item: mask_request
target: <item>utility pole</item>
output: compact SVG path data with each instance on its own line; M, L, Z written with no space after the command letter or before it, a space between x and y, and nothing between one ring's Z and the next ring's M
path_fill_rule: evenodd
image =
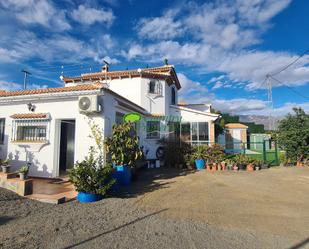
M267 79L268 95L268 102L270 110L269 111L269 128L271 131L274 127L273 126L273 120L272 115L274 106L273 105L272 88L271 76L268 74L266 75Z
M23 72L24 74L24 90L26 90L27 86L27 81L28 75L30 75L32 74L28 71L24 69L20 72Z

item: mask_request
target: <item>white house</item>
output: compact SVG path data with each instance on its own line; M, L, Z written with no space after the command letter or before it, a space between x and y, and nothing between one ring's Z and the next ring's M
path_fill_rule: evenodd
M102 67L102 72L86 74L75 77L62 77L65 87L17 91L0 91L0 159L9 158L14 170L27 163L31 163L30 176L49 177L59 177L74 165L75 161L82 160L87 154L90 146L95 145L93 140L90 136L89 119L101 126L105 137L111 134L113 124L122 122L122 117L127 113L136 112L142 115L143 121L136 125L141 145L148 151L147 158L155 158L159 139L173 133L190 143L214 143L214 123L219 115L210 113L210 105L178 105L178 91L181 87L173 66L168 65L161 67L109 72L107 66ZM172 130L170 125L179 125L177 131Z

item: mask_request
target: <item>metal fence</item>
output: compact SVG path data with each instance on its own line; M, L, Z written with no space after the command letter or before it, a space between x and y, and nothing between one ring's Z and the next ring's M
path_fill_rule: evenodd
M241 154L245 154L245 155L262 161L272 166L279 165L280 163L280 154L285 152L280 151L277 145L277 142L273 140L265 140L261 142L227 142L223 144L217 143L223 148L225 153L230 155ZM193 142L189 141L193 146L210 145L212 144L208 141Z

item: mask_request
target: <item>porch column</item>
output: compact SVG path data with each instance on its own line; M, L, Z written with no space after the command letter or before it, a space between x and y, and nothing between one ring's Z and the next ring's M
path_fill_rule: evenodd
M209 124L209 145L213 145L215 142L215 125L213 121L210 121Z

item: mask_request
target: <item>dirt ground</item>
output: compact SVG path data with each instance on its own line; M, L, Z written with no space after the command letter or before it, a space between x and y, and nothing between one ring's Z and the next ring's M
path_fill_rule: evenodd
M223 172L209 173L205 171L191 172L168 169L154 169L143 171L129 189L124 189L116 196L110 197L96 203L84 204L74 201L59 205L46 204L20 197L8 191L0 189L0 248L161 248L273 248L287 248L292 249L309 248L309 168L273 168L256 172Z

